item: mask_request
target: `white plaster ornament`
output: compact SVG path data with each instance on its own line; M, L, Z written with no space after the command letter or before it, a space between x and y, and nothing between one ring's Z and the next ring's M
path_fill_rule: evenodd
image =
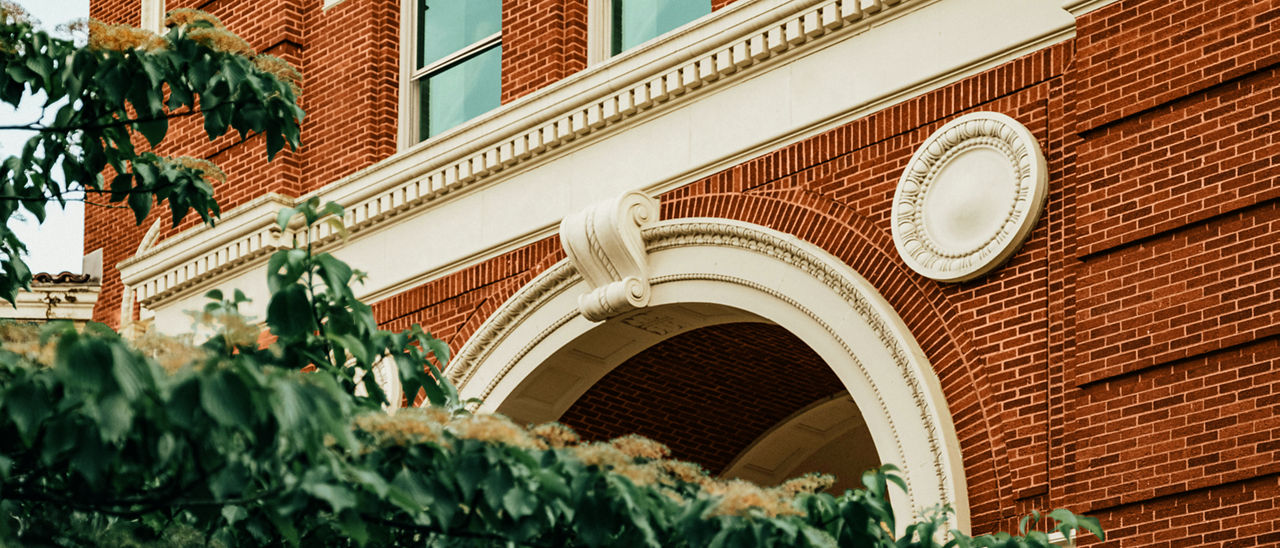
M1017 251L1033 229L1044 207L1047 196L1047 165L1038 142L1027 128L1009 116L994 112L977 112L962 116L946 124L928 137L910 160L899 181L892 204L892 235L898 252L910 268L926 277L943 282L957 282L975 279L999 267Z
M560 226L560 239L570 261L592 290L579 298L579 307L583 316L591 321L601 321L619 314L647 306L651 292L645 246L640 229L657 221L659 216L658 202L652 198L639 192L628 192L617 198L600 203L564 218Z

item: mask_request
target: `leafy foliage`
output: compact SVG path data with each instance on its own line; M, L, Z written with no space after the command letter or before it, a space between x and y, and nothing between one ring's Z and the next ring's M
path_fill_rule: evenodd
M0 298L13 302L16 290L27 286L32 275L21 257L25 245L6 227L9 219L23 209L43 223L47 202L65 203L70 194L83 193L89 197L105 196L111 203L124 202L141 223L156 203L168 203L174 225L192 211L207 223L219 215L213 185L226 179L216 166L202 159L165 157L154 152L167 135L171 119L199 116L211 141L233 129L242 139L255 134L264 134L268 156L299 144L299 123L304 114L296 103L297 74L278 58L254 54L247 44L224 29L215 18L189 10L175 10L163 37L135 28L90 22L87 46L34 28L15 5L0 1L0 101L13 106L43 95L43 110L53 118L0 129L35 132L19 153L0 160Z
M417 327L395 334L378 329L368 306L355 299L349 284L361 275L332 256L302 244L271 256L268 280L272 294L266 323L277 340L261 349L253 326L236 312L244 297L210 293L212 302L195 316L215 333L200 345L146 334L132 342L98 325L81 332L55 323L36 333L34 327L6 326L0 366L0 536L26 544L73 546L106 543L127 545L490 546L716 546L1049 547L1048 536L1037 531L972 538L946 528L945 508L906 528L905 537L894 538L896 520L889 502L889 486L906 487L892 466L866 472L862 489L837 495L824 492L831 478L806 476L772 488L710 477L695 465L671 460L663 445L633 435L604 443L581 443L570 429L554 424L523 428L498 415L469 413L440 369L448 360L447 346ZM411 396L421 393L431 405L389 413L368 370L391 362ZM308 226L342 210L310 200L280 215L282 226L299 216ZM1097 521L1057 509L1047 516L1064 533L1080 528L1102 537ZM369 396L354 396L358 382Z

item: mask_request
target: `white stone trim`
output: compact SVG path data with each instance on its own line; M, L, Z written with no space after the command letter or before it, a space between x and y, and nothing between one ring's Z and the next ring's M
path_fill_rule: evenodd
M1062 8L1072 14L1073 16L1078 17L1116 2L1118 0L1063 0Z
M136 291L138 300L146 307L186 288L242 265L255 258L262 257L285 243L283 236L273 223L260 223L266 217L273 219L280 208L292 206L293 201L277 194L266 194L253 200L223 217L215 229L188 230L141 251L140 254L117 265L124 284Z
M659 207L657 201L639 192L629 192L614 200L608 200L566 218L561 222L560 239L569 260L591 287L591 291L579 299L579 310L588 320L599 321L648 305L650 290L647 259L640 229L659 220Z
M838 259L814 245L764 227L729 220L704 218L663 221L643 231L650 263L653 288L650 309L701 304L732 308L784 327L808 344L836 373L859 406L883 462L900 465L912 493L893 501L901 516L914 515L934 504L951 504L956 510L957 525L964 531L969 529L968 500L958 441L937 376L903 322L871 284ZM462 397L482 399L481 409L492 411L515 405L536 410L537 401L523 401L524 394L554 392L536 387L538 382L557 382L555 376L581 376L584 380L573 385L579 392L641 348L610 354L608 361L584 368L571 365L589 351L561 359L550 359L595 330L626 319L595 323L581 316L576 301L591 288L565 259L535 278L496 310L458 352L446 373L458 383Z
M587 27L588 34L587 41L587 66L594 66L609 59L611 55L612 0L588 0Z
M334 253L372 274L360 295L378 299L546 236L564 216L591 203L632 189L655 194L806 138L1070 37L1074 20L1052 0L1027 1L1024 8L1011 12L1003 0L914 0L889 8L864 9L856 20L835 16L853 7L833 0L759 0L735 3L683 28L612 58L321 189L317 195L349 206L348 225L353 237ZM130 259L126 282L143 287L168 271L170 292L152 302L159 315L181 319L180 310L198 303L189 298L216 286L244 288L248 294L262 276L208 278L172 276L177 266L208 262L210 270L220 266L217 252L234 240L226 218L216 229L192 231L202 243L181 253L166 251L180 239L168 238L147 258ZM432 253L390 253L404 242L432 243ZM274 222L274 213L262 211L256 221L264 231ZM322 245L335 242L336 236L322 235ZM482 227L464 224L483 216ZM264 256L245 264L263 264Z
M413 58L416 45L416 17L415 0L400 0L399 57L397 80L398 90L397 129L397 149L402 151L413 145L416 140L417 127L409 122L417 119L417 106L412 99L414 95L412 91L413 79L409 76L413 68Z
M1027 128L1009 116L994 112L974 112L952 120L937 130L920 145L902 173L892 201L892 236L899 255L911 269L931 279L948 282L972 280L996 269L1012 256L1031 233L1046 203L1048 191L1048 171L1045 158L1036 138Z
M164 23L166 16L166 0L141 0L141 5L140 28L163 35L165 30Z
M85 284L63 283L33 283L31 289L19 291L12 307L5 303L0 306L0 318L18 321L41 322L56 320L68 320L81 324L92 320L93 309L97 301L100 290L100 282L95 280Z
M1049 541L1060 548L1075 548L1076 544L1077 532L1073 530L1071 533L1070 538L1057 531L1052 532L1048 534Z
M719 475L726 478L740 478L761 485L769 486L776 485L799 475L797 468L838 438L855 437L865 428L856 404L846 391L814 403L792 414L750 443ZM845 455L842 469L819 470L852 484L866 468L874 464L874 447L867 443L854 451L862 451L861 455Z
M403 386L400 379L395 360L384 355L375 361L373 367L374 379L388 401L382 405L383 409L389 413L393 413L402 406L404 398ZM368 396L368 391L362 380L365 372L357 367L352 378L356 385L353 393L357 396ZM355 365L355 361L353 357L347 364L348 366Z
M135 256L141 255L154 246L158 239L163 221L162 219L157 219L147 230L140 242L135 253Z

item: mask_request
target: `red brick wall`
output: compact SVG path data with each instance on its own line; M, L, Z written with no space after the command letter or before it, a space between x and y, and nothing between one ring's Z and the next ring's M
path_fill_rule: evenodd
M574 428L585 440L602 441L634 433L660 440L671 448L673 457L700 463L712 474L719 474L751 443L799 409L845 389L832 370L808 347L788 331L775 325L756 323L734 323L701 328L674 336L632 357L597 382L565 412L560 421Z
M1280 2L1159 2L1119 2L1081 18L1076 62L1067 75L1074 94L1075 186L1074 352L1067 366L1062 469L1051 494L1054 501L1110 519L1118 545L1250 545L1275 543L1273 523L1257 516L1275 504L1277 467L1276 366L1280 356L1280 249L1275 236L1280 228L1277 178L1280 174L1280 96L1276 95L1280 49Z
M503 0L503 15L502 104L509 102L585 68L587 56L587 0Z
M1078 71L1074 80L1080 88L1075 122L1079 131L1085 131L1172 101L1192 93L1262 69L1280 62L1280 3L1275 0L1128 0L1088 14L1079 21L1077 45Z

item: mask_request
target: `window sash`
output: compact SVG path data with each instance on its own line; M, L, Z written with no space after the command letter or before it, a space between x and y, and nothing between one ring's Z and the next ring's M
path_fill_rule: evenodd
M500 44L502 33L499 31L452 53L440 59L412 72L410 76L411 80L415 82L432 74L464 60L475 54L492 46Z
M488 48L476 51L470 55L414 81L417 103L417 135L419 141L424 141L447 131L500 105L501 89L501 42L494 42ZM445 80L446 83L459 84L464 87L456 90L446 90L444 100L452 103L439 103L445 110L438 113L444 117L444 125L437 125L433 132L431 111L432 107L429 90L433 78L445 76L452 70L465 68L469 62L481 62L479 58L496 52L496 58L475 66L480 69L493 62L497 63L496 72L460 72ZM465 87L477 84L484 86L476 89ZM496 76L497 82L488 81L489 76ZM481 108L471 112L467 112L476 106ZM496 85L496 90L487 84ZM473 80L467 77L478 77Z
M617 55L672 31L711 13L711 0L607 0L610 14L607 21L609 34L608 51L610 56Z

